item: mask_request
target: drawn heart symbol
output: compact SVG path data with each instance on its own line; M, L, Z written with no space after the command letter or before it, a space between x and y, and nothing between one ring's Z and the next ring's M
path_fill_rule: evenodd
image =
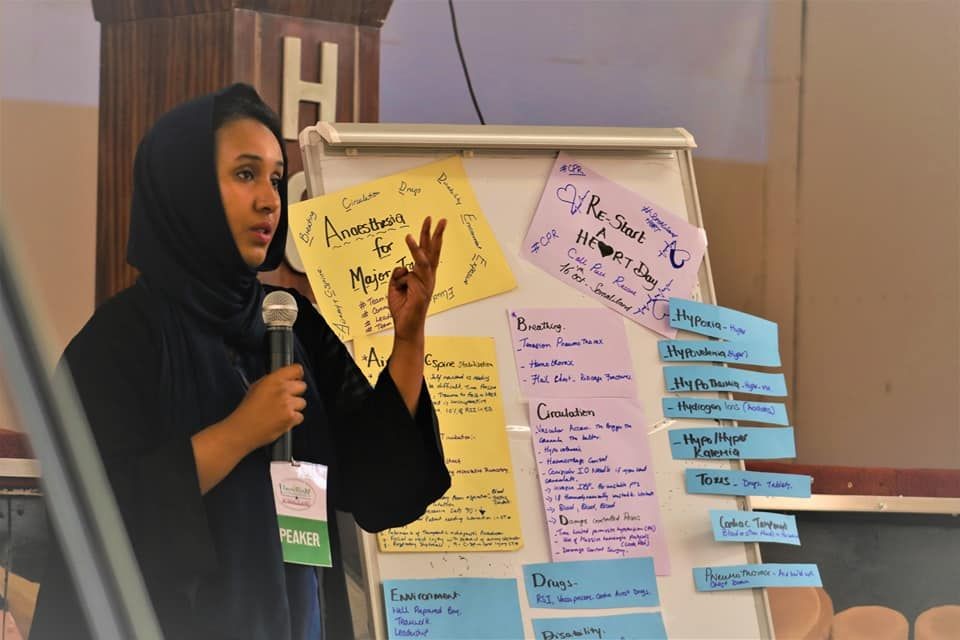
M600 253L602 257L608 257L614 253L613 247L601 241L597 242Z
M556 195L559 200L570 205L571 214L576 213L575 205L577 197L577 190L575 186L569 183L564 186L557 189L556 191Z
M683 267L687 261L689 261L692 257L689 251L680 249L678 250L671 250L669 258L672 266L678 269Z

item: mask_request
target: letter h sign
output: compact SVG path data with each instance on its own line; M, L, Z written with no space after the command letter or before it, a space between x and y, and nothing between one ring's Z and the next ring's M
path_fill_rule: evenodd
M301 79L301 39L296 37L284 37L281 117L282 121L282 136L288 140L297 140L299 132L299 103L303 101L316 103L320 106L319 119L335 120L336 114L338 44L323 41L321 52L321 73L320 82L312 82Z

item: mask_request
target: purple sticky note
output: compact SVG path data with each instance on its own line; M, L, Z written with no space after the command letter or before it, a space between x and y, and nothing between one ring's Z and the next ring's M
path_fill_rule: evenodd
M689 297L694 288L706 247L706 235L701 229L634 192L602 176L561 152L554 165L524 241L522 256L567 284L636 322L670 338L678 332L670 326L668 300L672 297Z
M525 396L552 397L636 397L636 385L623 318L602 308L509 309L508 315L515 360L521 391Z
M620 398L540 399L530 398L529 407L535 452L551 545L552 560L560 561L639 557L653 557L657 575L668 575L670 571L666 537L662 529L654 475L643 413L636 403Z

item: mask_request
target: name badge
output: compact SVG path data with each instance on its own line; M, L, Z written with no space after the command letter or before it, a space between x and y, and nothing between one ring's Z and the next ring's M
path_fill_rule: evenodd
M331 567L332 563L327 520L327 466L303 462L276 461L271 463L271 475L284 562L312 566Z

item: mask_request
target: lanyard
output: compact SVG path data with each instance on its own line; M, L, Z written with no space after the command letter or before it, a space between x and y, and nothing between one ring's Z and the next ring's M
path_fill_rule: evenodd
M240 379L244 392L248 391L251 385L242 364L240 355L236 350L229 346L225 345L226 350L234 369L237 373Z

